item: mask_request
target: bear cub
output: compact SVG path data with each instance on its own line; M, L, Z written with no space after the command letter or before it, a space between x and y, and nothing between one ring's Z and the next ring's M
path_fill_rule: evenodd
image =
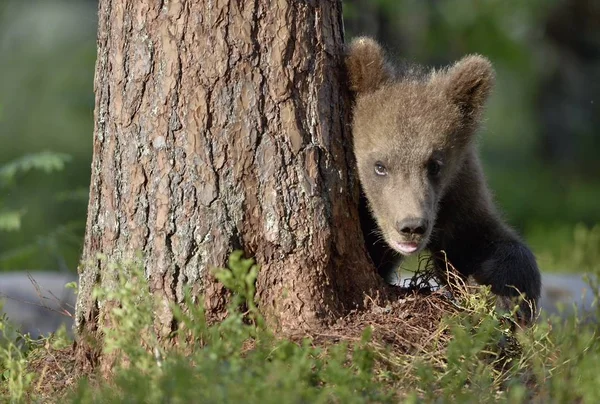
M371 38L361 37L350 43L345 60L351 89L355 94L352 125L354 150L363 194L361 201L361 222L369 253L380 274L390 283L394 282L396 269L402 257L416 254L425 249L435 252L445 251L447 259L464 276L472 275L478 283L488 285L497 296L500 308L511 308L521 292L527 299L520 304L519 319L525 322L533 321L541 287L540 274L533 254L513 230L500 218L487 187L476 147L475 139L485 104L494 83L494 70L486 58L476 55L466 56L448 69L426 72L415 67L397 71L387 61L381 46Z

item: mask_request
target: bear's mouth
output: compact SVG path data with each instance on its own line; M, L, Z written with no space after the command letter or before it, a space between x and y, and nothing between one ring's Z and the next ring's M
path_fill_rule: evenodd
M394 248L398 251L404 255L410 255L419 251L420 249L421 243L411 241L409 242L395 242Z

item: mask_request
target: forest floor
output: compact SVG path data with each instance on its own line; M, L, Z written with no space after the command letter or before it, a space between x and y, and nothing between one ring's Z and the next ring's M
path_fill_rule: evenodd
M103 354L110 353L116 360L109 365L103 363L93 368L76 359L77 345L63 333L37 340L21 339L20 345L0 344L0 396L10 402L73 402L82 403L137 402L149 403L226 402L274 403L289 402L477 402L562 402L567 401L596 402L598 380L596 364L600 357L597 323L574 319L567 321L541 319L531 327L522 328L513 321L510 313L499 313L495 308L495 300L489 289L465 283L458 277L447 278L444 287L428 287L444 282L425 266L386 302L368 298L367 308L354 311L324 327L290 333L284 336L271 334L258 311L230 307L227 319L217 324L208 324L201 308L177 314L185 344L167 346L152 335L154 301L144 288L130 289L117 297L123 303L114 314L119 326L105 332ZM82 361L89 365L97 360L93 355ZM231 290L234 296L241 290Z

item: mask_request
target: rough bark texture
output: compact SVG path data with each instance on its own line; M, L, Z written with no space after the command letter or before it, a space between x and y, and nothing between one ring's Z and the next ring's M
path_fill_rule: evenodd
M141 250L152 291L166 302L181 301L183 285L192 284L196 293L205 294L207 307L213 314L222 313L226 296L210 275L210 268L223 265L232 250L241 248L262 266L256 290L260 308L273 325L284 331L321 325L362 304L365 293L374 295L380 284L366 256L357 213L358 187L348 133L348 96L341 67L343 35L340 1L196 1L100 0L98 52L95 81L96 105L91 190L76 322L79 334L96 334L97 319L107 306L91 297L91 288L102 280L106 262L95 259L100 251L112 262L128 259ZM157 330L165 336L174 325L168 308L157 315Z

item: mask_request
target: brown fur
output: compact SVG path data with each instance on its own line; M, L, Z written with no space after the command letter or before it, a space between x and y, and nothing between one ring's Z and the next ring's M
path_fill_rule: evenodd
M532 302L536 303L540 293L540 276L534 257L512 229L503 222L497 212L487 187L474 141L484 108L494 83L494 72L491 64L484 56L468 55L449 68L420 74L413 70L395 72L385 58L383 50L374 40L362 37L353 41L349 48L346 61L351 89L357 94L353 114L353 139L360 180L368 205L361 219L371 257L384 277L389 278L402 255L414 254L426 248L433 251L444 250L453 264L465 275L473 275L478 282L489 285L506 305L520 291ZM530 320L532 312L524 308L521 314Z
M361 37L353 41L350 46L346 61L347 69L353 73L350 77L350 90L363 93L374 90L393 78L394 74L393 68L385 59L384 53L380 46L372 39L365 37Z

